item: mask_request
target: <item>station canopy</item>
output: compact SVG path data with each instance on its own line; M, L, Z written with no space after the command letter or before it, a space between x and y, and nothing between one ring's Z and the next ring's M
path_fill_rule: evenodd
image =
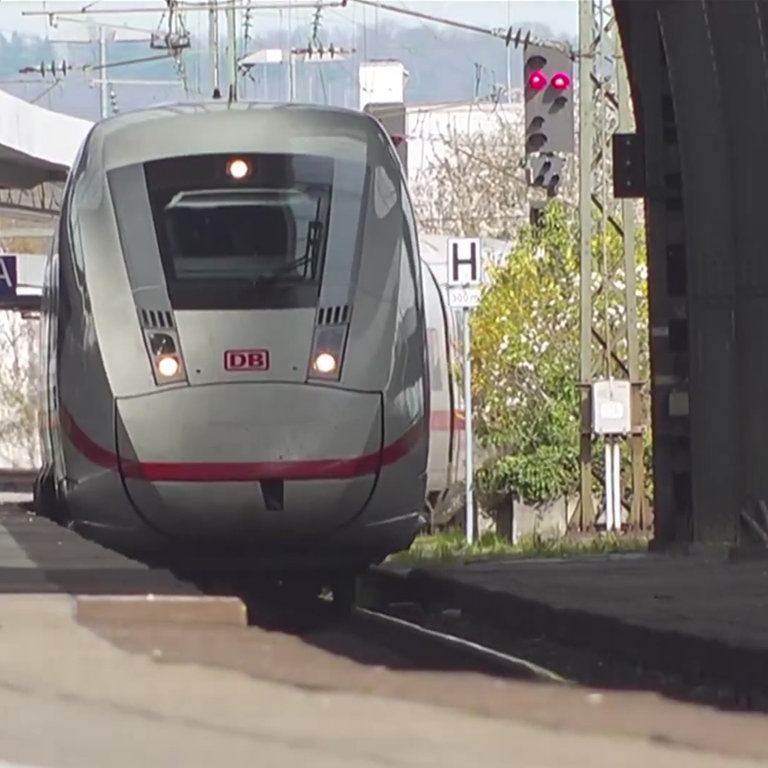
M0 90L0 188L13 189L30 189L44 182L55 182L64 181L80 147L92 125L90 121L66 115L40 107Z

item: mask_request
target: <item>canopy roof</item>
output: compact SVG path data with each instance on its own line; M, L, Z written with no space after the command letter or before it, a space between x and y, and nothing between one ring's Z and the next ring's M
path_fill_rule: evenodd
M80 147L92 125L89 121L55 112L35 105L0 90L0 188L13 188L26 189L34 187L45 181L64 181Z

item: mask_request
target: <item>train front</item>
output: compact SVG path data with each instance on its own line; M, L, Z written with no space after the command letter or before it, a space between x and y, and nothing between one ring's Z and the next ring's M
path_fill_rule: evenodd
M237 543L256 553L356 551L355 557L372 559L409 544L418 525L425 489L428 395L418 257L411 209L396 156L380 126L365 115L339 110L251 107L177 115L134 127L121 144L119 132L104 144L108 189L125 264L113 274L109 294L124 280L126 303L92 290L99 345L114 396L116 452L124 485L136 513L150 526L176 542ZM85 247L87 260L102 258Z

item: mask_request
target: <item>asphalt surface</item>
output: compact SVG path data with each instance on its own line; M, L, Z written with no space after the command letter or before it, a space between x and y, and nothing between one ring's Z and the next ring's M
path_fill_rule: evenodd
M161 647L171 639L152 635L158 627L122 627L123 634L142 635L153 649L148 653L128 653L73 620L71 599L64 596L25 596L0 597L0 759L16 764L44 768L120 768L182 764L194 768L216 764L231 768L264 764L275 767L305 765L327 768L390 766L435 766L465 768L467 764L528 768L638 767L671 768L738 768L753 764L733 756L718 756L641 740L548 729L503 718L491 718L450 706L450 702L416 703L398 693L394 696L355 692L339 667L326 666L327 689L306 690L323 668L300 638L270 637L273 649L226 645L219 636L231 632L250 633L248 628L209 627L197 641L204 647L230 653L239 650L240 661L255 662L261 651L264 677L224 668L200 657L193 663ZM270 681L266 670L291 663L302 684Z

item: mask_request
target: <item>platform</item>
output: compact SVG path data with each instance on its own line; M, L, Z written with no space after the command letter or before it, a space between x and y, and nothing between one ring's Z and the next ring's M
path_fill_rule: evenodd
M192 585L178 580L169 571L155 570L84 539L72 531L25 511L21 506L10 503L0 503L0 594L19 593L66 593L74 596L97 595L132 595L152 593L158 595L199 595Z
M531 637L540 634L565 643L583 645L615 657L694 678L722 681L768 690L768 561L732 562L713 556L667 556L660 554L629 554L559 559L511 559L458 566L415 569L405 575L409 594L420 599L440 601L462 609L466 614Z

